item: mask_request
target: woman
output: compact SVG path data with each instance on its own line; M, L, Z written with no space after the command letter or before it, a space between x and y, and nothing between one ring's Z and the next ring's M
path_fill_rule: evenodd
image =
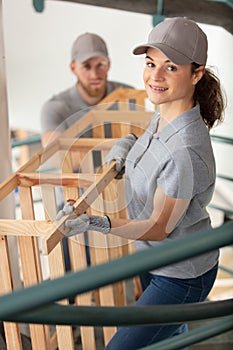
M224 106L219 80L205 67L207 58L207 37L196 23L188 19L179 17L165 20L152 29L146 44L139 46L134 50L134 55L145 54L144 80L146 91L151 102L158 106L149 126L142 136L137 139L131 134L121 139L113 146L106 159L107 164L116 159L116 168L120 170L126 158L125 189L129 219L110 219L106 216L101 217L84 214L73 220L66 220L66 226L70 228L69 236L91 229L135 240L137 249L146 249L169 240L174 240L211 227L210 219L206 209L212 197L215 183L215 163L209 135L209 131L221 118ZM219 251L212 252L151 271L146 276L142 276L143 293L135 305L151 305L193 303L205 300L212 287L216 277ZM186 325L162 325L147 327L121 327L107 345L106 350L124 349L129 350L138 349L188 330ZM68 205L62 210L66 214L73 209Z

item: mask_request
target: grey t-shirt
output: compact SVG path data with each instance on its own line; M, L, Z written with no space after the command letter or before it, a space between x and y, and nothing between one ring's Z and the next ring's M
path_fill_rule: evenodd
M136 241L137 249L145 249L155 246L159 246L165 242L189 235L201 230L209 229L211 227L210 220L206 207L212 198L215 182L215 162L208 130L200 114L199 104L192 109L184 113L159 132L155 132L159 117L159 110L155 113L147 130L137 141L129 153L126 162L126 178L125 189L129 218L141 220L150 218L153 208L153 198L157 187L161 188L165 194L171 197L181 199L188 199L190 203L185 213L169 236L164 241ZM218 250L209 253L164 267L151 272L155 274L179 278L194 278L208 271L217 263L219 253Z
M56 130L62 132L68 128L75 122L79 119L93 107L89 105L83 100L79 94L77 89L77 85L76 85L54 96L44 103L42 107L41 114L41 132L42 134L46 132ZM125 88L131 88L133 87L122 83L111 81L107 81L107 87L106 96L112 92L116 89L120 87Z

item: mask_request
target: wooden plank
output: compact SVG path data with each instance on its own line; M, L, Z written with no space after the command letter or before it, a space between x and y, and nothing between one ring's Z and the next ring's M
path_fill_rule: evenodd
M91 250L92 263L99 264L108 261L109 259L108 238L104 235L100 233L96 232L88 231L89 246ZM98 289L98 296L96 292L95 295L98 299L99 304L102 306L108 305L109 306L114 306L114 299L113 286L110 285L103 288ZM103 193L101 193L92 204L89 208L89 213L96 215L103 215L104 213ZM106 345L110 340L116 331L116 327L103 327L104 341ZM96 131L95 136L104 137L104 127L99 127ZM105 173L107 168L108 167L104 166L100 170L100 172ZM92 165L93 169L95 167ZM103 158L102 161L103 164Z
M60 174L54 173L18 173L18 181L20 186L29 187L33 186L50 185L57 186L86 187L91 185L100 175L88 174L64 173Z
M144 99L147 98L147 94L145 90L129 89L121 89L121 94L120 99L126 98L129 99L135 99L135 100L138 104L140 100L141 103L139 104L142 106L146 105L144 103Z
M41 269L39 253L38 244L36 237L19 237L19 246L23 278L24 285L28 286L36 284L42 280L42 273ZM47 327L43 325L36 325L32 324L29 325L33 350L50 350L50 342L48 338L48 334ZM31 189L19 187L19 194L22 214L22 218L30 219L34 219L33 203Z
M94 119L95 117L95 122L104 122L127 123L131 122L137 124L142 124L142 120L145 125L148 124L151 119L151 117L153 114L152 112L142 111L128 111L114 110L112 111L93 111Z
M72 271L78 271L87 268L86 252L85 248L84 237L83 233L78 235L70 238L68 242L69 246L71 265ZM96 350L95 340L94 327L89 327L81 326L80 329L82 344L82 350ZM91 305L91 292L85 294L79 295L75 298L75 303L78 305Z
M82 160L83 155L79 150L74 153L75 152L66 152L66 154L63 161L62 162L62 178L65 173L73 172L73 169L80 169L80 165ZM63 188L65 199L66 201L71 198L78 198L78 194L76 189L77 187L81 187L81 183L76 184L78 185L72 185L71 182L68 186L64 186ZM79 174L75 174L77 179L79 176ZM92 179L92 184L94 180L95 179ZM89 185L91 184L90 182ZM75 197L74 196L75 193Z
M115 162L113 162L99 178L97 182L91 185L85 192L82 197L77 200L74 205L76 214L79 215L83 213L88 209L90 205L98 196L104 189L107 184L115 177L117 173L115 169ZM64 223L69 216L65 216L57 223L57 227L54 231L50 236L43 239L42 244L43 253L47 254L54 248L61 238L61 233L59 236L59 229L64 231Z
M101 137L87 138L70 139L61 137L59 140L60 144L60 149L62 150L63 149L67 150L67 149L71 150L76 149L82 149L87 151L85 152L94 148L96 150L109 149L109 146L107 142L106 143L106 138ZM95 126L93 132L95 135Z
M65 272L65 267L63 254L62 243L60 242L55 248L48 256L50 275L52 279L64 276ZM74 346L73 335L71 326L64 326L56 325L56 338L58 345L59 350L74 350ZM53 186L47 186L42 190L43 205L45 212L45 219L54 219L56 215L57 210L56 205L56 198ZM68 299L60 301L61 304L68 305ZM51 342L51 347L54 341L54 337L52 337Z
M73 123L71 127L70 127L62 133L62 136L66 138L74 137L80 133L87 127L91 124L93 123L93 116L92 111L89 111L80 119Z
M111 182L105 189L103 193L104 201L104 209L106 214L110 216L110 220L113 216L115 218L119 218L122 205L124 206L125 200L123 203L121 197L120 199L121 194L119 191L118 185L121 181L120 179L119 183L115 183ZM109 255L109 259L117 259L123 255L122 245L128 244L128 240L113 235L109 235L108 238ZM120 306L126 306L126 289L124 280L113 285L114 299L115 305Z
M104 123L102 122L96 122L95 120L95 124L93 128L93 136L96 138L100 137L103 138L104 132Z
M0 201L1 201L12 192L16 188L18 184L17 180L17 176L18 175L14 174L0 184Z
M28 162L18 169L19 172L29 172L34 171L39 168L39 167L42 163L41 162L41 156L42 152L39 152L31 158Z
M50 221L29 220L23 219L24 220L4 219L0 219L0 235L12 236L16 236L21 237L19 236L31 237L48 236L56 230L56 225Z
M62 232L66 217L60 220L58 225L51 220L39 221L34 221L33 204L30 186L45 185L49 188L48 192L53 190L53 186L65 186L65 198L75 196L76 187L84 186L88 188L80 199L76 197L75 210L77 216L87 210L91 205L96 212L102 208L96 207L95 201L117 174L114 162L107 168L102 168L104 173L92 176L83 174L86 178L71 174L64 173L64 169L71 171L73 167L68 158L64 164L62 174L46 174L40 175L32 173L57 152L78 149L87 153L90 148L107 152L112 143L104 142L104 132L103 123L108 121L117 126L119 131L117 137L134 130L136 135L140 135L151 118L152 113L143 110L129 111L127 103L129 99L133 99L137 105L145 106L145 91L139 91L131 89L117 89L103 100L80 120L76 122L59 137L31 159L13 176L0 187L0 199L4 198L19 185L23 220L16 220L0 221L0 235L8 232L12 235L19 235L20 253L23 258L22 267L25 285L36 283L42 279L41 274L37 241L37 236L44 236L42 243L44 253L51 252L51 260L53 260L54 276L64 271L61 247ZM128 252L124 245L119 248L116 237L107 237L95 232L89 234L102 248L97 245L97 250L93 247L95 251L95 263L114 258ZM48 337L48 327L30 326L34 349L50 349ZM113 298L112 285L101 290L100 305L119 303L123 301L124 288L114 286L120 296L118 300ZM69 240L69 244L72 248L73 267L77 269L78 263L74 260L81 255L83 267L86 261L84 256L85 252L81 236L78 234L80 242ZM86 127L92 125L94 129L96 124L102 125L93 131L100 139L81 140L69 139L75 136ZM93 332L89 327L82 327L83 337L86 343L86 350L94 349ZM105 330L105 342L109 340L115 331L115 326ZM119 103L120 111L107 111L108 107L116 102L122 101L125 103ZM76 300L80 303L90 303L90 297L87 295ZM49 218L54 219L56 209L49 212ZM61 343L65 343L65 333L60 332ZM55 255L59 257L59 266L55 267ZM124 215L123 208L117 215ZM70 329L67 333L70 340ZM90 165L88 172L94 167ZM109 199L114 194L109 193ZM77 246L80 255L77 255ZM116 140L110 140L113 144Z
M9 256L7 241L7 238L4 236L0 236L0 255L1 259L0 270L0 294L4 294L9 293L13 291L12 278L10 271L11 271ZM3 323L4 326L5 336L7 348L10 350L11 349L18 350L22 350L22 346L19 328L18 324L14 323L6 322Z
M65 272L64 258L63 255L62 246L61 242L50 252L49 257L50 275L52 279L64 276ZM63 326L57 325L56 327L58 344L59 350L74 350L74 343L73 338L72 327L70 326ZM58 302L62 304L65 305L69 304L67 299Z
M87 268L87 263L85 245L84 234L80 234L73 237L71 237L68 241L71 269L73 271L78 271ZM82 350L96 350L94 328L92 327L80 327L81 338L82 342ZM81 295L76 296L75 300L75 304L80 305L91 305L91 292L89 293L85 293ZM70 198L78 198L79 194L78 187L65 187L64 190L65 199L67 200ZM68 163L64 163L64 171L70 171L71 166L70 162L66 162Z
M24 165L28 160L29 158L29 147L26 145L24 145L19 148L19 154L18 161L20 166ZM16 132L16 139L19 140L23 140L27 138L27 133L25 129L17 129Z
M95 262L97 265L105 262L109 260L109 255L108 242L109 238L105 235L98 232L89 231L90 245L94 247L95 258ZM113 288L112 284L107 286L99 289L99 298L101 306L114 306L114 299ZM104 212L103 199L101 194L92 206L90 213L94 215L99 215ZM116 327L103 327L103 330L105 345L108 343L116 331ZM98 208L98 212L94 209L92 208Z

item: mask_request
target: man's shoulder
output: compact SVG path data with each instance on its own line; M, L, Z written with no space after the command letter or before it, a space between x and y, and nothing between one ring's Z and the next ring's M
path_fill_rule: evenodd
M45 102L42 107L42 111L48 112L47 111L53 112L57 111L60 114L62 114L66 116L71 114L77 111L82 103L80 100L76 87L77 86L73 86L71 87L56 94L55 94L46 101Z
M67 101L70 97L71 95L74 88L75 87L71 87L67 89L62 91L55 94L46 101L45 103L53 102L57 102L62 101L60 102Z
M113 91L118 88L134 89L134 87L125 83L113 81L108 81L107 83L108 93L112 92Z

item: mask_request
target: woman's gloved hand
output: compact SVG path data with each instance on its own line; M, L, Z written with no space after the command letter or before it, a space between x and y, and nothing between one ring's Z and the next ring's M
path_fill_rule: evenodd
M107 155L105 159L107 165L109 165L112 161L116 160L116 169L117 171L121 171L127 156L130 150L133 146L137 139L137 137L133 134L129 134L128 136L121 138L116 142Z
M65 227L70 229L71 230L67 233L67 237L70 237L83 232L90 230L94 231L98 231L105 234L109 233L111 229L111 222L108 216L97 216L85 214L81 214L80 216L74 218L68 219L65 222ZM63 216L71 214L74 212L74 207L68 201L64 206L62 210L59 211L56 217L56 220L60 220Z

